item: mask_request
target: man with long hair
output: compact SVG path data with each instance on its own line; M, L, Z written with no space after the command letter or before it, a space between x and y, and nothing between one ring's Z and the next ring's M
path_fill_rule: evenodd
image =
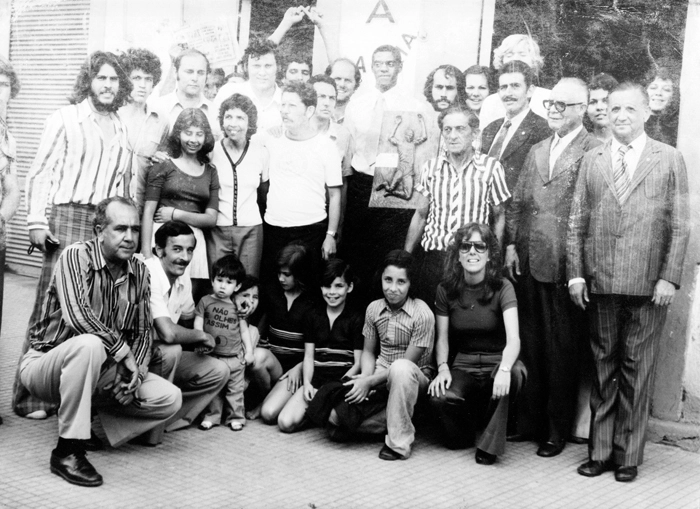
M98 51L90 56L80 69L69 105L59 109L48 118L35 158L26 178L26 190L27 218L31 250L37 249L45 254L33 311L29 323L35 323L38 319L55 264L64 248L76 242L93 238L92 219L96 205L104 199L115 195L129 196L123 179L128 166L126 129L116 113L132 92L132 85L128 75L114 54ZM14 410L18 415L44 418L53 408L31 398L17 380L13 401ZM50 217L46 217L47 204L51 206ZM23 355L29 345L25 340Z

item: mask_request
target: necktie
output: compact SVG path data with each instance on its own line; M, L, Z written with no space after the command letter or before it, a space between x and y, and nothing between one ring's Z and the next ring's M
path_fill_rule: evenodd
M630 188L630 179L625 160L625 155L630 148L629 146L621 146L618 151L617 158L613 174L615 187L619 202L622 203L626 198Z
M559 143L561 142L561 138L559 136L555 135L552 142L550 151L549 166L549 177L551 180L553 173L554 167L557 159L560 154L557 148Z
M508 120L506 120L503 125L496 138L492 144L490 149L488 155L495 158L500 159L501 154L503 146L508 130L512 123Z

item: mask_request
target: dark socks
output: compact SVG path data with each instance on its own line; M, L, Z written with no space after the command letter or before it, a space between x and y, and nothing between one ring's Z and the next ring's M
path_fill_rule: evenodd
M57 445L53 452L58 456L62 458L75 453L84 451L82 440L74 439L68 439L60 437L59 436Z

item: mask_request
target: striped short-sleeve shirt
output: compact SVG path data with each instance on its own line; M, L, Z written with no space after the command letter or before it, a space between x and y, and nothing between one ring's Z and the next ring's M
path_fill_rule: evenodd
M421 244L425 250L446 250L453 233L460 227L470 222L488 223L490 209L508 200L511 195L506 185L504 171L499 161L484 154L475 154L463 168L455 168L443 154L427 162L422 169L420 180L415 189L429 200L429 211Z

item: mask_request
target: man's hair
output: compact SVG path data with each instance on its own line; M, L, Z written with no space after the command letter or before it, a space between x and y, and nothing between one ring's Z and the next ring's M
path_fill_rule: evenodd
M108 225L107 208L111 203L116 202L132 207L138 211L136 204L131 199L120 196L113 196L104 199L97 204L93 219L93 230L97 235L97 227L99 226L103 228Z
M412 254L402 249L396 249L391 251L387 254L378 268L375 277L381 289L381 281L382 275L385 269L390 266L394 266L401 269L405 269L407 277L411 285L410 284L408 295L412 297L415 291L416 286L414 283L417 269L415 265L415 260Z
M479 119L466 105L460 104L458 105L452 105L441 112L438 117L438 126L442 131L444 120L447 116L453 114L462 114L467 117L467 123L472 132L475 133L479 130Z
M541 54L539 46L537 42L533 38L528 35L522 34L511 34L504 39L499 47L494 50L493 55L493 68L500 70L503 64L503 58L507 52L511 51L521 43L526 42L529 46L533 56L533 73L538 74L544 64L544 60Z
M338 62L343 61L349 63L354 69L354 78L356 83L355 88L358 88L362 80L362 75L359 69L354 62L347 58L343 57L335 59L331 64L330 63L327 67L325 71L325 75L331 76L333 68Z
M297 283L301 288L305 288L310 279L311 273L311 264L310 257L307 246L299 241L294 241L279 251L276 260L276 266L278 270L286 267L294 277Z
M147 49L139 48L129 48L126 52L119 55L119 62L129 75L135 70L140 70L152 76L154 85L158 84L162 76L162 71L160 59L153 53Z
M10 98L15 98L19 92L21 87L19 79L10 62L5 60L0 57L0 75L7 76L10 82L11 91L10 94Z
M288 68L291 63L299 63L308 65L309 72L311 72L312 66L312 59L308 56L301 53L302 52L293 51L290 55L286 56L284 60L284 74L286 75Z
M251 99L244 95L236 93L224 100L219 109L219 123L223 132L223 122L225 113L230 110L237 109L241 109L248 117L248 128L246 134L246 138L249 139L257 132L257 122L258 118L257 113L257 109Z
M276 44L268 39L254 38L249 41L249 45L245 50L241 60L242 66L244 70L244 79L249 80L248 63L251 58L259 58L265 55L269 54L273 55L278 68L277 70L279 75L280 66L277 43Z
M103 65L109 65L114 69L118 77L119 83L119 88L113 102L107 109L110 111L115 111L125 103L130 95L133 88L131 81L127 73L120 63L117 57L113 54L108 52L96 51L90 55L86 61L82 64L74 85L73 93L69 100L72 104L78 104L87 98L91 89L92 83Z
M562 77L557 84L569 84L574 86L578 88L584 97L583 105L587 107L589 95L589 89L587 84L582 79L575 77Z
M502 287L500 255L500 249L496 236L488 225L472 222L461 227L455 232L447 248L447 255L445 259L442 283L449 299L459 299L462 292L466 286L466 282L464 278L464 269L461 264L459 250L463 241L468 241L474 233L478 233L488 249L488 259L485 269L485 282L481 296L477 299L481 304L489 303L496 291Z
M317 83L325 83L331 85L334 89L337 95L337 86L334 80L329 76L325 74L318 74L313 76L312 76L308 82L312 86Z
M374 57L377 53L382 52L391 52L394 58L398 63L402 63L401 53L398 47L391 45L382 45L376 48L372 54L372 61L374 61Z
M197 240L190 226L183 222L178 220L171 220L164 223L155 233L155 245L163 250L167 245L167 239L171 237L177 237L181 235L193 235L195 242L195 247Z
M201 128L205 134L205 139L203 145L197 153L197 160L202 164L210 163L208 155L214 148L215 142L211 127L206 116L203 111L198 108L187 108L180 113L173 127L168 139L168 151L173 158L181 157L182 151L180 136L182 132L188 128L193 126Z
M601 89L605 90L609 93L619 84L617 80L612 76L606 73L599 73L592 77L588 85L589 90L596 90Z
M521 61L517 60L513 60L502 66L499 71L498 76L500 80L501 75L512 73L519 73L523 75L526 87L530 87L534 81L534 76L532 70L532 68L525 63Z
M355 283L355 276L349 264L338 258L331 258L324 262L324 268L321 280L321 287L330 287L333 282L336 278L342 278L349 285Z
M287 85L283 88L283 93L293 93L298 95L301 101L307 108L313 106L314 108L317 104L317 94L312 85L307 82L294 82Z
M202 52L194 48L189 48L184 50L174 59L173 64L177 73L179 70L181 62L184 57L196 55L196 56L200 56L205 59L206 65L206 72L208 75L211 70L210 63L206 55Z
M493 74L492 70L488 67L479 65L472 65L465 70L463 74L465 81L465 88L466 86L466 77L470 75L482 75L486 77L488 91L489 93L496 88L496 84L493 81Z
M618 84L610 93L610 95L616 92L622 92L632 90L638 91L642 95L644 104L647 108L649 105L649 96L646 89L642 84L635 82L630 81L626 81Z
M238 257L234 254L229 254L218 259L212 266L210 276L212 281L217 277L222 277L234 280L238 283L242 282L246 275L244 268Z
M464 74L455 66L448 64L443 64L431 72L427 78L424 87L424 95L429 103L433 103L432 91L435 73L439 70L443 70L446 77L450 78L455 78L457 94L455 103L466 104L466 83Z
M246 274L245 278L241 281L237 280L241 285L237 293L240 293L254 287L259 287L260 283L258 278L252 275Z
M219 76L224 82L226 78L226 76L225 71L221 68L215 68L211 70L210 74L214 76Z

